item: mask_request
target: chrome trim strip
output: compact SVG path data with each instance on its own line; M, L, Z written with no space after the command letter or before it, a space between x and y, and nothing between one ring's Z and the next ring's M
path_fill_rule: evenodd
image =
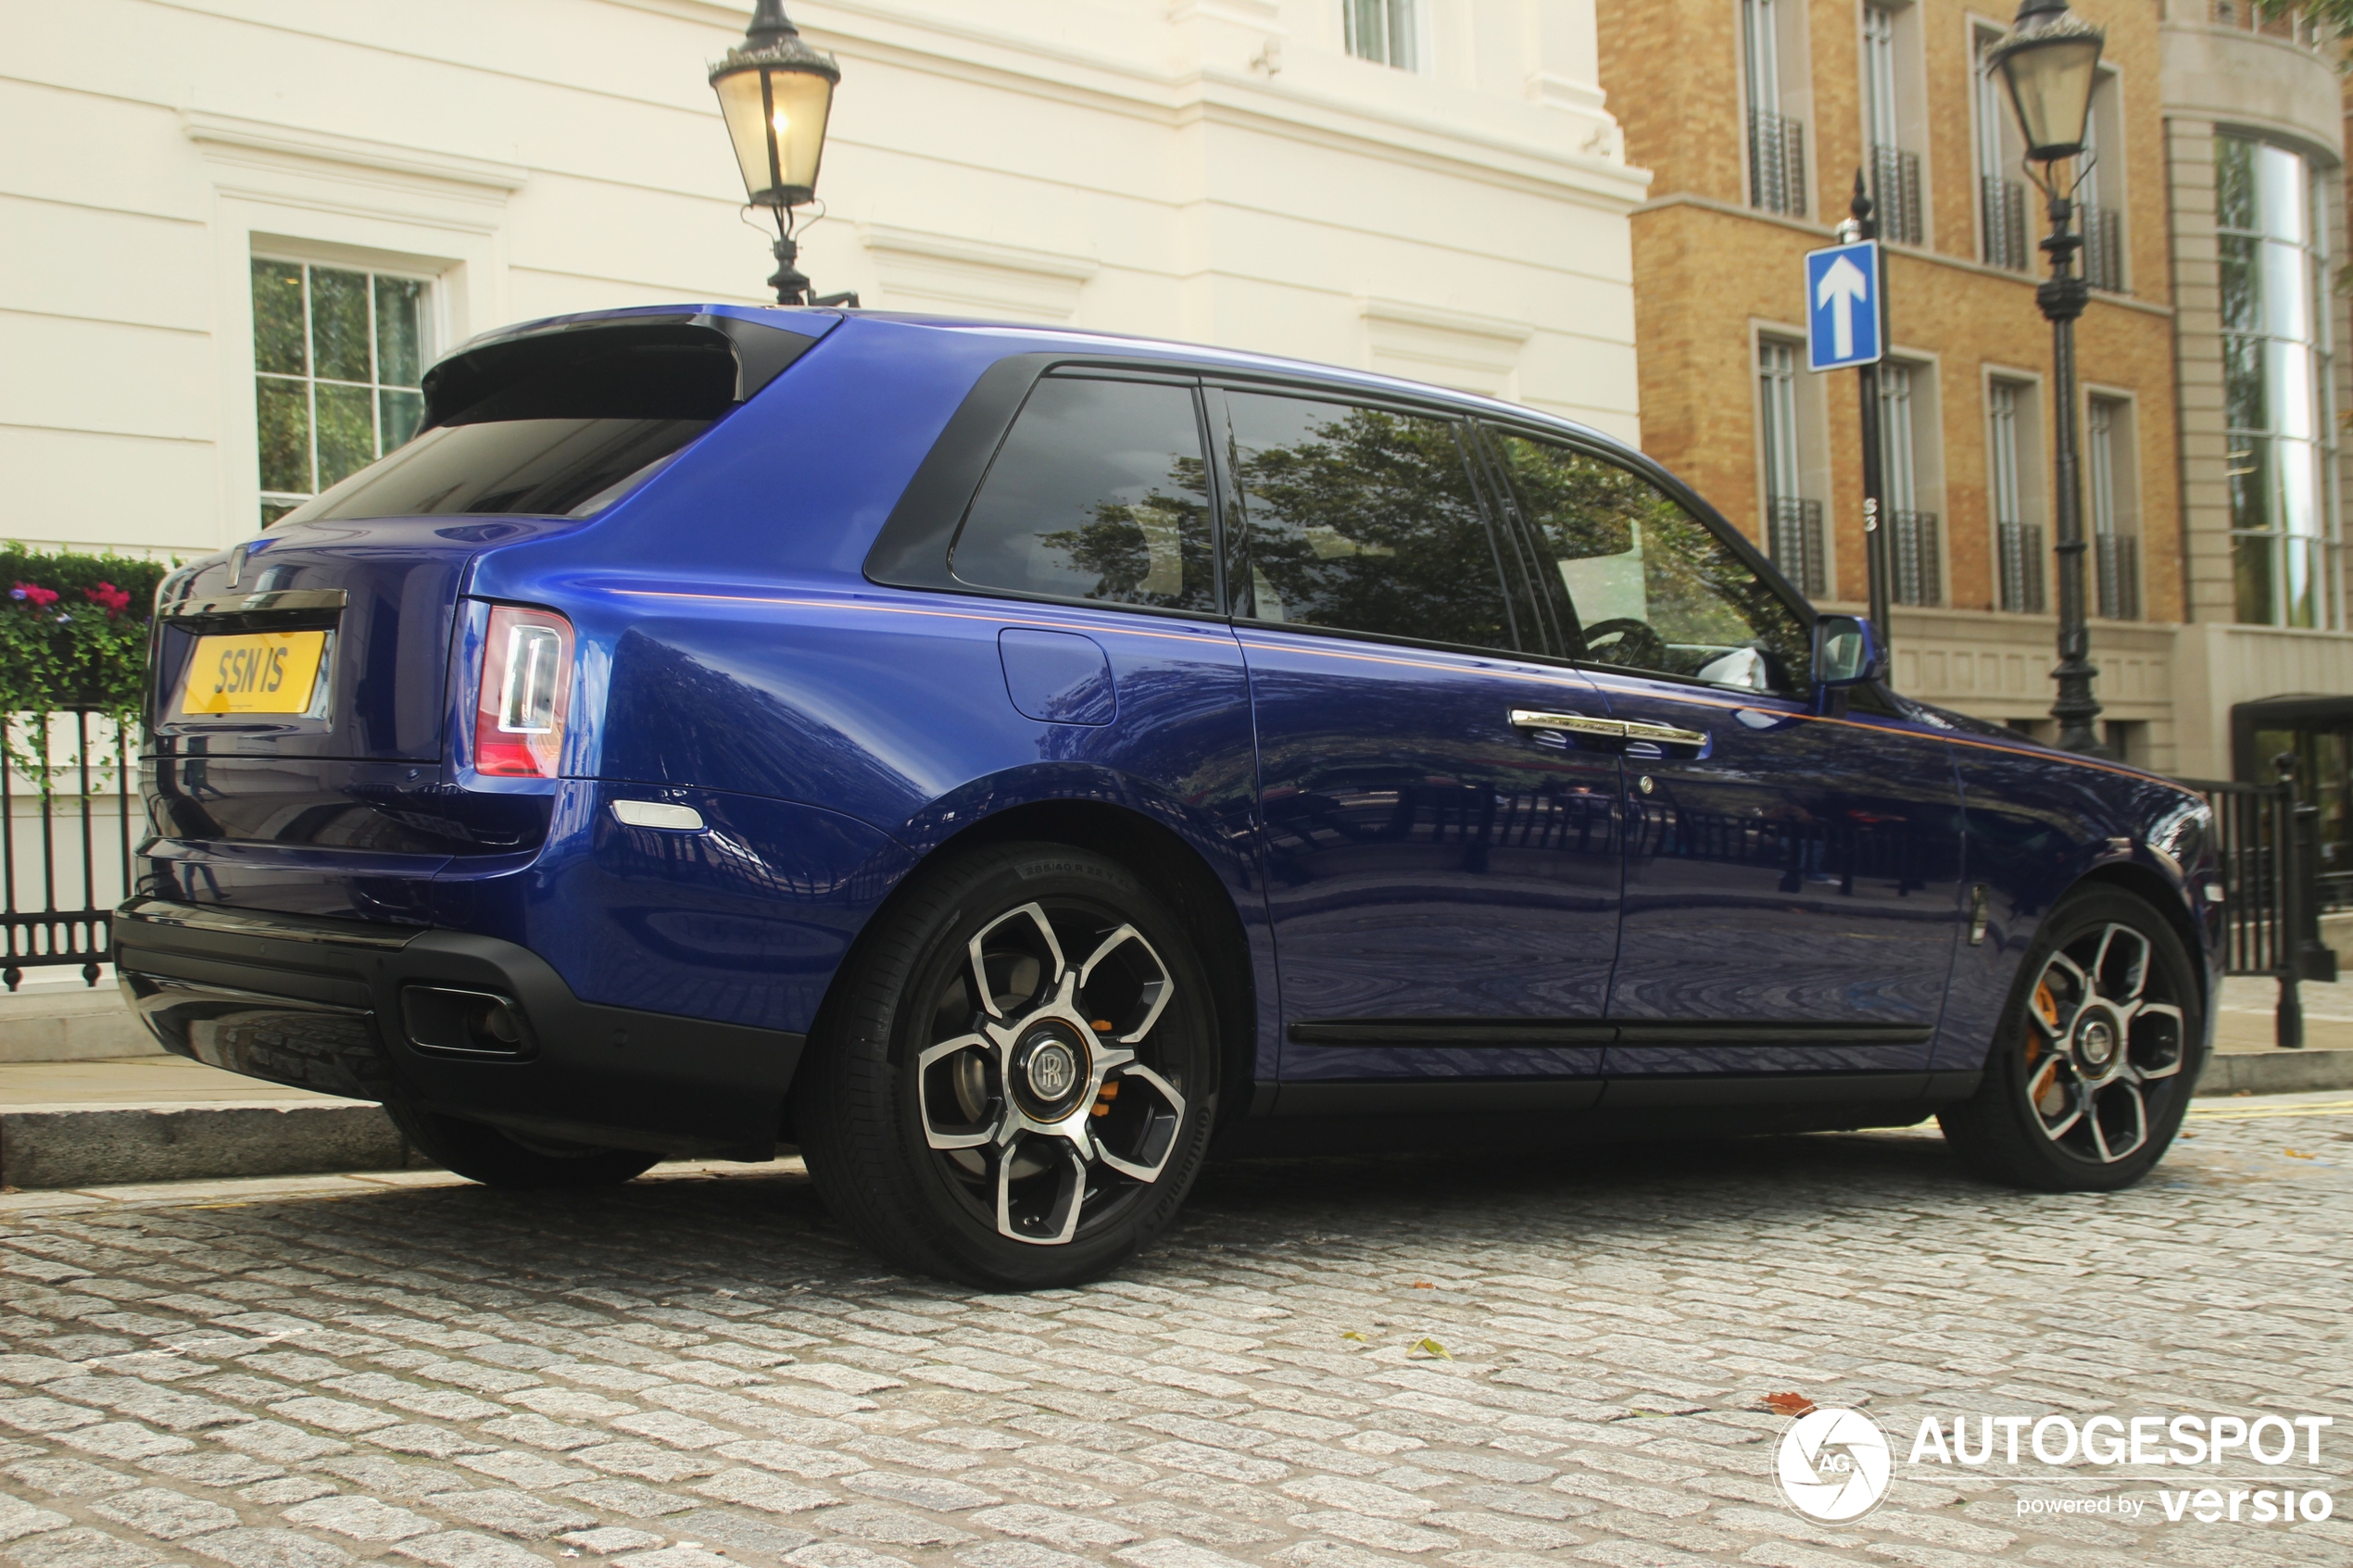
M1926 1045L1935 1034L1931 1026L1843 1021L1651 1020L1602 1021L1496 1018L1433 1018L1426 1019L1335 1019L1298 1021L1290 1025L1287 1037L1294 1044L1317 1047L1531 1047L1608 1045L1648 1047L1756 1046L1895 1047Z
M406 928L274 911L246 910L217 906L198 906L139 896L116 909L113 919L132 928L114 932L119 949L127 936L134 947L139 945L134 933L137 925L165 926L227 935L386 950L402 949L429 927Z
M345 589L285 589L240 596L182 601L159 608L157 614L162 619L200 619L256 614L340 610L347 607L348 596Z
M1663 745L1705 746L1710 738L1705 733L1682 729L1673 726L1637 721L1626 721L1623 726L1627 738L1632 741L1642 741Z
M1625 739L1629 734L1629 725L1624 721L1565 713L1515 709L1509 711L1509 721L1514 728L1557 732L1611 739Z
M1617 1038L1617 1026L1605 1022L1491 1019L1432 1018L1425 1020L1341 1020L1302 1021L1291 1024L1288 1035L1292 1043L1312 1047L1535 1047L1606 1045Z

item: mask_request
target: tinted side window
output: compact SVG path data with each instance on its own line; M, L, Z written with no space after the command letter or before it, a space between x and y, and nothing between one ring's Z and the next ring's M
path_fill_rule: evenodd
M1114 603L1214 612L1214 560L1194 392L1185 386L1050 376L1033 390L991 466L952 549L954 577L972 585Z
M1229 392L1224 395L1246 527L1256 619L1485 647L1515 648L1516 640L1488 528L1473 497L1457 433L1446 420L1341 404L1270 395Z
M1806 630L1791 608L1697 518L1650 482L1617 464L1562 446L1499 432L1497 442L1522 508L1552 555L1579 622L1587 657L1598 662L1760 690L1793 691L1808 664Z

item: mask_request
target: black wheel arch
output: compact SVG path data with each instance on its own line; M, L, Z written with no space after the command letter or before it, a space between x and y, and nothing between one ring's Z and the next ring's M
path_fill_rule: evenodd
M1058 844L1101 855L1125 865L1165 898L1193 940L1203 966L1216 980L1212 986L1219 1040L1219 1126L1246 1114L1256 1078L1257 991L1249 944L1233 896L1202 854L1164 825L1141 812L1099 800L1058 798L1033 801L997 811L943 840L906 871L892 892L872 913L836 969L836 979L810 1028L810 1048L823 1050L839 977L851 972L867 934L884 928L895 903L932 869L975 850L1007 843ZM793 1097L786 1095L783 1137L793 1142Z
M2051 918L2070 898L2086 891L2112 890L2130 895L2162 920L2192 957L2202 1018L2210 1021L2217 1000L2206 956L2206 942L2181 891L2154 870L2134 862L2118 861L2091 869L2051 897L2019 950L2020 960L2007 977L2001 1010L1994 1015L1993 1027L1982 1043L1988 1057L1980 1059L1979 1067L1989 1058L2003 1025L2021 1002L2026 977L2025 959Z
M2152 869L2133 862L2119 862L2093 869L2067 889L2061 898L2088 887L2111 887L2133 896L2150 908L2166 922L2192 959L2203 1015L2210 1017L2217 999L2212 993L2212 978L2207 959L2208 944L2183 892Z

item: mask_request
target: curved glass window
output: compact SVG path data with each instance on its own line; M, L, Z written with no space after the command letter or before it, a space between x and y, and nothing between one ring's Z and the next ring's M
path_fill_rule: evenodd
M2322 627L2338 624L2338 537L2330 389L2329 297L2325 238L2327 194L2302 156L2242 135L2217 137L2217 194L2230 499L2237 620L2257 624Z
M1520 508L1550 547L1577 617L1584 657L1596 663L1695 679L1718 684L1794 694L1802 688L1810 656L1807 631L1787 604L1696 516L1639 474L1597 457L1509 433L1498 433L1498 441Z
M1032 391L971 507L950 557L955 577L975 586L1109 603L1214 613L1215 579L1206 475L1194 391L1185 385L1049 376Z

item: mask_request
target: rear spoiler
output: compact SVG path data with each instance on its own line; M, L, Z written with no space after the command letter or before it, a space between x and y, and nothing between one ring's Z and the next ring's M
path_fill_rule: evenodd
M728 352L734 363L734 402L748 402L839 323L840 316L830 313L795 313L772 324L712 312L680 312L598 318L537 324L468 344L434 366L422 380L426 408L421 430L443 424L514 383L624 354L666 350Z

